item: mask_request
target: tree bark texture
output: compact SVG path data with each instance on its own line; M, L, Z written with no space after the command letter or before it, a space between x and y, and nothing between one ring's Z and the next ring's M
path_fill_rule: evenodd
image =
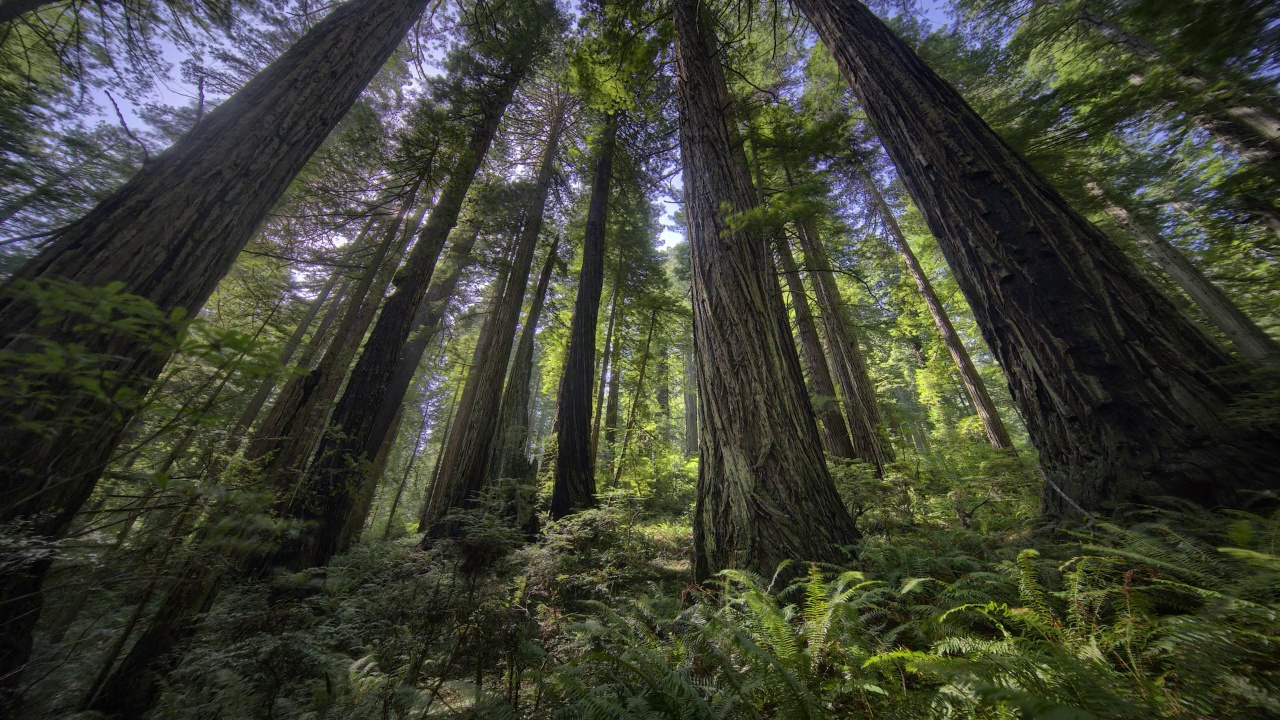
M583 243L583 256L570 326L570 334L558 396L555 424L556 449L551 515L558 520L578 508L591 506L595 499L594 455L591 435L596 336L604 276L604 256L618 119L616 115L609 115L599 138L592 178Z
M425 296L442 246L455 226L464 201L518 85L527 71L527 63L521 62L509 68L492 91L474 127L467 149L460 154L414 247L393 281L395 288L387 299L333 414L330 431L326 432L304 486L283 509L284 516L312 523L312 528L298 540L281 549L277 559L292 568L303 568L323 564L341 550L349 533L343 532L362 484L368 480L369 463L375 456L387 432L373 433L374 420L387 392L413 328L414 317Z
M1252 360L1262 360L1280 353L1280 345L1253 322L1224 292L1209 281L1182 252L1167 241L1155 230L1111 197L1097 183L1091 183L1089 189L1115 224L1130 235L1141 250L1176 283L1225 335L1243 356Z
M998 449L1012 449L1012 441L986 388L985 384L927 275L921 266L870 172L863 168L862 179L872 203L888 230L892 243L902 257L908 271L925 301L936 327L956 366L967 395L972 402L992 447Z
M529 406L535 339L555 262L560 236L557 235L550 246L533 295L523 328L512 359L498 417L497 433L488 470L489 479L507 479L522 483L529 483L532 467L528 455L529 423Z
M692 292L702 438L694 529L695 576L702 580L724 568L746 568L770 577L784 560L841 561L841 546L859 535L827 472L818 431L770 262L767 238L757 228L732 229L726 215L753 209L758 201L741 144L727 121L724 99L728 97L711 20L698 0L675 0L677 103L692 264Z
M780 234L774 237L774 241L782 271L785 276L796 321L796 332L800 340L801 354L810 382L815 410L821 422L826 447L833 456L844 459L853 459L858 457L849 434L836 394L835 385L822 347L809 303L809 298L798 269L789 243L785 236Z
M695 358L694 343L691 337L689 344L685 349L684 354L685 365L682 386L684 421L684 449L686 456L691 457L699 453L699 438L698 425L699 419L697 399L697 366Z
M1049 482L1042 497L1042 510L1050 516L1076 514L1073 504L1088 510L1107 509L1127 501L1146 502L1156 495L1175 495L1208 505L1230 501L1239 487L1277 487L1280 439L1229 423L1226 411L1236 389L1223 384L1218 374L1232 365L1231 357L1173 305L1103 233L1082 218L938 76L861 3L824 0L797 0L854 88L915 203L921 209L967 299L986 340L1006 372Z
M448 531L440 521L449 511L467 506L484 487L488 463L495 437L506 375L536 247L543 223L546 202L550 189L567 109L568 94L563 91L552 110L545 146L519 240L516 245L506 287L492 320L492 332L476 373L477 384L472 402L461 404L443 463L440 479L443 493L428 536Z
M200 309L272 206L394 50L426 4L426 0L354 0L337 7L286 52L106 200L62 232L50 246L22 267L5 285L0 302L0 347L15 354L36 351L43 343L84 343L86 351L103 356L103 373L117 378L105 396L114 397L116 388L128 389L139 399L160 372L176 344L176 328L164 330L174 341L161 343L115 333L81 338L75 316L51 325L23 291L23 284L65 281L93 288L123 282L122 292L143 297L167 313L180 308L190 317ZM75 389L68 377L40 377L38 391L56 401L31 405L13 397L0 398L0 522L24 519L38 536L60 536L90 493L139 403L120 405ZM0 682L9 687L30 654L30 630L38 615L40 582L48 562L6 574L0 591Z
M883 474L886 463L894 459L893 448L883 434L881 413L873 384L860 347L860 339L854 330L849 312L835 279L828 256L812 220L803 220L797 223L801 245L821 312L833 369L844 397L844 410L857 456L874 466L878 474Z

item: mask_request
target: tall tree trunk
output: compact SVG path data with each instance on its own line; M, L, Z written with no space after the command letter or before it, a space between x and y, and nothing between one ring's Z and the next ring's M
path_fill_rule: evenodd
M436 497L441 466L448 440L454 425L454 420L457 407L464 390L462 383L455 390L449 407L445 415L445 426L439 436L439 446L434 464L418 515L419 531L425 531Z
M287 384L246 450L245 459L253 462L267 457L263 471L281 491L291 492L321 436L336 397L391 281L411 233L400 233L401 222L411 206L417 187L417 183L394 220L385 228L383 241L377 246L351 295L347 308L331 342L317 367L306 375Z
M637 376L637 382L627 420L623 430L623 441L614 463L614 472L611 485L616 488L620 481L623 464L633 430L637 412L641 401L652 341L657 324L658 310L654 309L641 357L641 362Z
M297 367L301 370L310 370L318 357L327 346L327 340L331 339L329 335L329 330L341 315L347 305L352 282L350 278L345 278L333 296L328 308L325 312L297 362Z
M499 412L497 434L488 471L489 479L510 479L522 483L529 481L531 466L528 457L530 384L532 375L535 337L555 263L560 236L556 235L549 248L512 361Z
M655 397L658 407L659 419L657 431L658 435L658 443L664 447L670 444L671 409L670 396L671 389L670 380L670 371L669 346L664 346L658 357L657 371L657 385Z
M403 471L401 479L388 512L388 519L381 538L384 543L391 539L392 529L397 520L397 513L410 476L416 464L422 450L423 436L427 427L428 405L424 400L420 418L420 422L412 451Z
M784 560L843 560L840 547L859 535L830 478L823 457L820 438L770 262L766 236L756 228L733 228L725 216L754 208L758 204L744 153L725 113L726 88L712 22L698 0L675 0L677 102L692 263L694 334L698 347L700 411L703 419L697 502L694 519L695 576L703 580L723 568L746 568L770 577Z
M1101 204L1106 213L1117 225L1131 236L1140 249L1176 283L1227 337L1243 356L1252 360L1262 360L1280 353L1280 346L1235 305L1225 293L1206 279L1184 254L1166 240L1154 229L1135 216L1129 209L1121 205L1097 183L1089 183L1088 190Z
M851 319L837 284L825 249L812 220L801 220L797 225L801 245L822 314L823 324L832 361L831 368L835 373L845 400L844 409L857 456L874 466L878 474L883 474L885 465L894 459L892 447L882 433L882 417L872 381L860 348L860 340L853 329Z
M619 421L622 374L620 365L622 340L621 320L616 332L611 350L610 368L607 398L603 421L603 431L604 445L611 459L615 456L615 445Z
M862 179L871 200L888 231L892 242L904 261L933 318L938 331L958 370L962 384L982 423L990 444L997 449L1009 449L1013 447L1011 439L986 388L985 383L973 363L945 308L920 264L870 172L864 167L861 171Z
M684 449L685 455L691 457L699 453L699 436L698 427L699 417L697 399L697 370L694 351L694 343L691 337L689 345L685 349L684 357L685 363L682 385L684 421Z
M457 237L451 245L442 265L436 268L423 301L416 311L409 340L405 346L370 431L371 437L387 431L395 414L402 405L427 348L436 338L449 303L454 297L462 273L471 263L471 252L482 228L478 223L467 231L455 233Z
M285 516L314 523L304 536L280 550L278 559L294 569L324 564L349 541L352 509L363 483L368 481L368 462L375 457L387 431L375 432L374 421L387 394L403 351L413 329L413 321L427 291L441 248L456 223L467 193L497 131L499 123L529 65L526 58L509 69L486 102L467 149L461 154L412 252L395 278L395 290L387 299L332 417L332 431L325 434L305 486L284 509Z
M812 388L813 401L817 415L821 422L826 446L833 456L844 459L853 459L858 457L849 434L837 397L834 382L818 334L809 303L809 299L788 241L784 235L780 234L774 236L774 242L789 291L801 347L801 354Z
M564 124L569 95L559 88L551 116L545 145L520 238L517 243L502 300L491 320L493 329L476 375L478 382L472 402L462 402L442 467L443 494L424 543L428 543L430 538L453 530L440 522L449 511L467 506L483 489L487 475L487 467L495 437L503 390L503 382L508 369L517 326L542 225Z
M58 235L58 239L6 281L0 301L0 345L7 353L26 354L51 343L82 345L86 354L100 354L102 375L116 379L101 395L77 389L69 377L42 376L32 391L52 401L31 404L11 395L0 400L0 522L21 521L35 536L55 538L62 534L95 485L122 432L177 344L180 328L161 323L158 337L104 333L84 338L74 316L53 324L28 293L14 292L28 283L69 282L92 288L121 283L120 292L142 296L167 314L180 308L190 318L200 309L271 207L393 51L426 4L426 0L354 0L337 7L284 54L97 207ZM31 650L31 630L39 614L41 580L50 564L47 558L7 572L0 581L0 683L9 695ZM136 400L119 402L129 392Z
M1075 514L1075 504L1087 510L1106 509L1126 501L1147 502L1152 496L1175 495L1208 505L1232 501L1239 487L1277 488L1280 439L1265 429L1251 430L1230 422L1226 412L1237 390L1214 378L1233 360L1171 303L1103 233L1083 219L938 76L861 3L829 0L797 0L854 88L917 206L921 209L971 307L987 341L1004 368L1049 481L1041 505L1048 515Z
M591 428L592 422L591 408L595 365L595 345L601 296L603 291L605 242L612 177L612 168L619 118L611 114L607 119L598 142L583 242L583 255L574 305L563 373L558 391L555 425L556 450L551 512L552 517L558 519L578 508L592 506L595 498L594 453ZM610 338L606 337L606 353Z
M606 385L614 357L615 331L624 276L624 264L623 255L620 251L616 271L604 346L602 351L599 374L598 390L592 424L590 443L590 464L593 475L598 455L600 434L604 413L605 400L607 396Z

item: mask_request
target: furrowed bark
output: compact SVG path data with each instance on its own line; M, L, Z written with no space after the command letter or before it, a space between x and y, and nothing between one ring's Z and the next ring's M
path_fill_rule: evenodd
M727 119L722 99L728 97L711 19L697 0L675 0L677 103L692 262L692 290L702 437L694 528L695 576L703 580L723 568L746 568L770 577L784 560L844 560L840 547L859 535L827 472L816 424L770 262L767 238L756 228L733 229L725 215L750 210L758 204L744 153Z
M1238 393L1250 390L1221 380L1233 365L1230 356L1173 305L1103 233L1082 218L938 76L861 3L829 0L797 0L854 88L915 203L921 209L975 315L983 334L1007 374L1048 480L1041 508L1049 516L1076 515L1079 510L1107 510L1126 502L1146 502L1158 495L1174 495L1206 505L1236 502L1238 489L1279 487L1280 438L1262 428L1246 428L1231 422L1226 410Z

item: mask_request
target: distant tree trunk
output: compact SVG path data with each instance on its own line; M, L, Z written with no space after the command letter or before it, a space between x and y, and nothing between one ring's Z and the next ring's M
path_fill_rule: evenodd
M967 350L955 329L945 308L916 257L870 172L863 168L861 174L871 200L887 229L892 242L904 261L933 318L938 331L956 366L963 386L977 413L992 447L998 449L1012 449L1012 441L986 388L985 383L975 367Z
M614 335L624 277L623 255L619 251L619 259L615 274L614 285L610 307L610 312L600 364L598 390L595 409L593 416L590 445L590 463L593 474L594 485L594 471L598 453L600 433L606 396L606 383L611 367L610 363L614 356L613 348L616 341Z
M436 457L426 490L418 514L419 531L425 531L438 485L441 463L443 459L449 436L453 427L453 423L459 400L463 392L463 387L460 383L454 393L445 416L446 421L443 430L439 435L439 446Z
M821 422L826 446L834 457L845 459L858 458L837 399L834 382L817 331L809 304L809 299L787 238L781 234L774 236L774 242L789 291L802 351L801 355L811 383L816 413Z
M1116 24L1082 8L1077 16L1081 23L1148 65L1163 66L1174 72L1177 84L1190 93L1190 97L1172 97L1171 101L1215 138L1250 162L1264 165L1272 175L1280 168L1280 112L1236 90L1215 88L1216 83L1195 67L1173 68L1161 50L1144 39L1128 32Z
M834 277L826 251L812 221L806 219L797 223L800 242L815 290L815 296L819 305L832 361L831 365L844 396L844 407L852 441L858 456L875 467L878 474L883 474L885 465L894 459L893 449L882 433L882 417L875 391L860 346L860 341L853 329L847 308Z
M684 449L685 455L691 457L697 455L699 451L699 437L698 426L699 416L697 404L697 369L694 352L694 344L691 337L689 345L685 349L684 357L685 363L682 385L684 422Z
M458 234L445 257L443 265L436 267L426 294L415 314L410 339L405 346L370 431L372 437L386 432L403 402L427 348L436 338L449 303L454 297L462 273L471 263L471 253L482 227L477 223L467 231Z
M311 325L319 313L339 279L339 274L335 272L308 307L307 312L281 350L278 360L277 368L261 381L255 393L236 420L224 441L222 452L229 457L237 452L247 430L258 417L275 387L281 371L287 368Z
M427 538L452 531L440 522L450 510L467 506L483 488L496 431L505 378L538 238L542 228L546 202L549 193L566 113L569 94L560 89L553 109L545 145L520 238L517 243L507 284L492 324L493 331L481 362L475 395L472 403L462 402L442 467L443 494Z
M263 471L279 489L290 490L305 467L321 436L336 397L390 283L410 234L400 232L401 224L416 194L417 183L396 217L385 229L383 240L376 247L350 296L346 310L320 363L307 374L287 383L246 449L245 459L250 461L266 460Z
M1280 442L1272 430L1246 428L1230 421L1226 410L1239 390L1215 379L1233 360L1171 303L1103 233L1083 219L938 76L861 3L827 0L797 0L854 88L917 206L921 209L971 307L987 341L1006 372L1048 480L1041 509L1051 516L1111 508L1122 502L1149 502L1153 496L1174 495L1207 505L1233 501L1238 488L1277 488Z
M658 406L659 416L657 442L664 447L670 444L671 407L670 398L671 387L670 382L670 372L669 347L664 346L658 356L657 369L657 385L655 398Z
M558 234L550 245L511 364L498 418L497 434L488 471L489 479L508 479L523 483L527 482L532 467L528 457L530 386L533 368L534 345L545 299L555 264L556 254L560 239Z
M594 457L591 408L595 365L595 346L600 303L603 287L605 241L618 121L617 115L609 115L598 141L583 242L583 254L570 328L563 373L558 391L555 425L556 451L551 511L552 518L560 519L577 508L593 505L595 496ZM606 337L606 353L611 338Z
M326 348L330 329L345 309L352 282L350 278L346 278L332 296L329 307L321 318L301 355L298 359L297 366L299 370L310 370L316 361L316 357Z
M790 331L783 321L782 300L771 267L767 239L757 228L732 228L725 215L750 210L758 205L744 153L725 112L724 99L728 96L711 21L698 0L675 0L677 103L692 264L694 334L698 347L700 411L703 419L697 502L694 519L695 576L703 580L723 568L745 568L770 577L784 560L842 561L840 546L859 536L827 472L817 428Z
M107 333L84 338L74 317L55 323L21 289L25 283L70 282L93 288L122 282L121 292L142 296L167 313L181 308L189 318L200 309L276 200L350 107L422 11L427 0L356 0L338 6L279 58L112 195L71 226L5 283L0 301L0 347L13 355L36 351L46 343L78 343L86 353L102 354L102 373L116 378L103 395L89 395L64 377L43 377L32 391L55 401L29 404L18 397L0 397L0 524L20 520L37 537L58 538L92 491L123 431L178 342L178 327L157 328L166 341ZM8 571L0 581L0 686L13 689L31 650L31 630L39 614L41 581L50 562L46 559ZM129 391L137 401L119 401Z
M325 434L303 488L282 511L286 517L313 522L308 533L279 550L277 559L295 569L325 564L333 555L345 549L353 534L349 527L356 498L360 497L361 485L368 480L368 462L374 457L386 434L386 427L375 433L374 422L395 373L446 238L456 225L465 197L497 131L500 122L528 65L517 62L493 89L474 128L469 145L457 160L412 252L396 275L394 291L387 299L329 423L335 429Z
M1129 234L1141 250L1174 281L1227 337L1243 356L1252 360L1262 360L1280 353L1280 346L1260 328L1221 290L1204 277L1185 255L1108 194L1096 183L1089 183L1089 192L1102 204L1103 208L1116 225Z
M623 439L621 447L617 454L612 482L612 486L616 488L619 484L625 457L633 430L637 412L643 395L644 380L648 364L653 337L657 322L658 312L655 308L653 312L641 357L641 361L637 377L636 385L626 423L623 430Z
M619 424L621 380L622 375L620 364L622 341L622 328L618 327L612 344L609 372L609 378L607 398L603 421L603 429L604 445L610 458L614 458L617 432Z
M387 516L388 520L381 538L383 542L390 540L393 526L397 519L397 515L407 484L422 450L423 437L427 426L428 406L424 399L417 433L415 437L414 446L407 461Z

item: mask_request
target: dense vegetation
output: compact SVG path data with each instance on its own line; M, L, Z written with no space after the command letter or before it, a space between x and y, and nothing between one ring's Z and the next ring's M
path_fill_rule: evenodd
M351 0L331 5L299 0L0 0L0 718L1264 718L1280 716L1280 40L1280 6L1261 0L1030 0L721 2L717 0Z

